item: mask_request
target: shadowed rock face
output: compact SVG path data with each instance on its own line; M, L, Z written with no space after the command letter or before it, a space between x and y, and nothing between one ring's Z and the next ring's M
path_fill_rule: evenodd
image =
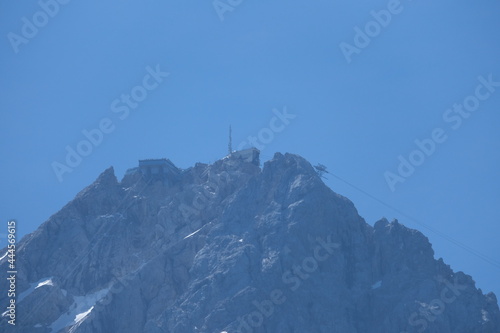
M483 295L470 276L452 271L441 259L435 260L431 245L425 236L394 221L380 220L372 228L359 216L352 202L327 188L306 160L293 154L277 154L262 167L241 158L227 157L211 165L201 164L167 176L171 180L147 179L139 172L129 172L119 183L112 168L105 171L89 186L33 233L23 238L18 247L18 295L16 332L129 333L152 332L235 332L381 332L435 332L443 333L500 332L500 315L495 294ZM0 332L14 332L3 316L0 326ZM0 263L2 275L8 270L5 257ZM7 307L6 292L0 298L2 309ZM1 290L7 290L7 280L0 279Z

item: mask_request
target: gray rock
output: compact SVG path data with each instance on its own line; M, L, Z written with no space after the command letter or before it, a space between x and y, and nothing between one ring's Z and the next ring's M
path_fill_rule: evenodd
M330 190L307 161L296 155L278 153L260 169L258 157L251 153L234 154L210 165L200 163L186 170L170 168L168 173L145 177L140 168L131 169L119 183L111 167L102 173L94 183L82 191L69 203L19 243L17 255L18 272L18 291L24 298L18 302L16 332L126 333L195 332L219 333L276 332L381 332L500 333L500 314L495 294L483 295L469 275L451 270L441 259L435 260L431 244L424 235L395 221L379 220L372 228L358 214L352 202ZM2 316L0 332L9 332L8 317ZM0 305L5 308L9 300L4 293L0 295ZM7 272L6 258L0 261L0 272ZM6 278L1 278L0 287L6 291ZM50 278L52 282L36 288L39 283Z

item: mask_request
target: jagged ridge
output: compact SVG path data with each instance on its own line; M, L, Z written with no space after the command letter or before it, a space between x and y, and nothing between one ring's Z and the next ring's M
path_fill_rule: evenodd
M431 245L425 236L394 221L380 220L372 228L359 216L352 202L327 188L308 162L298 155L278 153L261 168L255 158L248 160L239 155L229 156L210 165L198 163L194 167L147 178L139 168L131 169L119 183L111 167L38 229L20 242L18 252L18 290L25 293L18 305L18 332L153 332L408 332L500 332L500 315L495 294L483 295L470 276L452 271L441 259L435 260ZM7 330L6 317L2 317L1 330ZM7 305L5 295L0 295L0 305ZM2 272L7 271L5 259L0 262Z

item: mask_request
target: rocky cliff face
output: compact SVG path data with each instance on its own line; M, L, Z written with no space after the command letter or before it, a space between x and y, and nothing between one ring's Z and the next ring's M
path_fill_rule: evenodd
M17 255L18 275L17 323L15 329L7 323L7 312L1 317L0 332L147 333L173 332L243 333L254 332L385 332L435 332L443 333L500 332L500 315L495 294L483 295L469 275L453 271L441 259L435 260L431 245L425 236L394 221L380 220L372 227L361 218L350 201L327 188L307 161L293 154L277 154L260 169L258 160L243 159L237 156L227 157L211 165L199 164L186 170L147 177L134 168L119 183L111 167L39 228L19 243ZM0 261L0 274L8 271L6 257ZM4 310L7 306L6 293L1 293L0 304ZM1 290L7 290L7 280L0 279Z

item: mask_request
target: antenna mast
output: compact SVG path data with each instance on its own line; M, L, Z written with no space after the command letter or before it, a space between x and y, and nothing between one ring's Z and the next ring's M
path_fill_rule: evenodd
M229 131L229 140L228 149L229 155L231 155L233 151L232 148L232 128L230 124Z

